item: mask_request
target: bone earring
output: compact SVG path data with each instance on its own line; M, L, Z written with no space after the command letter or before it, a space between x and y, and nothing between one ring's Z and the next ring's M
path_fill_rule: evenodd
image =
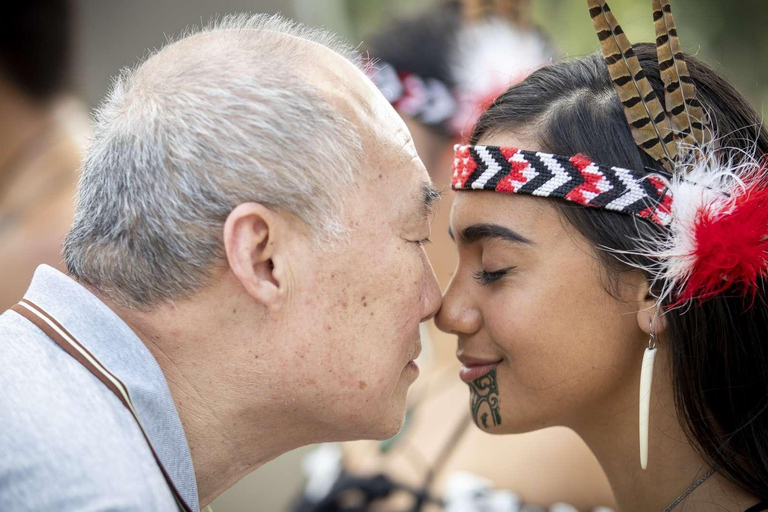
M655 357L657 352L655 338L651 320L649 346L645 351L642 364L640 384L639 407L639 427L640 457L641 467L645 470L647 466L648 452L649 423L651 391L653 376L653 372Z

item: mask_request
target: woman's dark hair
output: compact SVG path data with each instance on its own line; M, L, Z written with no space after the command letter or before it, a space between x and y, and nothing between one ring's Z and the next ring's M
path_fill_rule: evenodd
M37 100L44 101L60 91L66 85L70 59L71 41L71 6L69 0L31 0L27 1L12 1L5 7L0 23L0 73L16 86Z
M723 476L763 500L768 499L768 324L767 285L763 279L756 299L722 295L686 309L672 309L667 315L675 403L681 423L692 444L702 457ZM602 55L594 54L585 58L556 64L540 69L499 97L477 122L471 141L472 145L491 133L515 132L534 137L542 151L565 155L585 154L598 163L636 169L647 167L662 168L635 144ZM745 98L717 73L695 58L686 56L691 77L696 85L698 97L709 113L720 144L722 157L739 159L739 149L759 156L768 154L768 139L758 114ZM559 213L596 247L624 250L633 250L639 231L659 229L650 223L637 223L633 217L605 210L585 208L556 201ZM658 97L664 98L655 45L641 44L633 46L640 63ZM614 283L618 283L621 273L632 269L609 252L598 251ZM631 262L648 266L650 262L638 257L628 257Z

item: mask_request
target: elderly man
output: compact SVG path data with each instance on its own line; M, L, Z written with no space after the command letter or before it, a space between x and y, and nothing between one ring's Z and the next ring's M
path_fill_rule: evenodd
M119 78L98 113L94 136L84 166L74 224L65 241L66 276L48 267L39 268L23 300L0 318L0 510L197 510L265 462L294 448L315 442L393 436L403 424L406 393L419 372L413 361L420 352L419 323L435 315L441 301L438 286L422 247L429 235L430 210L438 198L401 120L362 72L356 55L330 36L272 17L231 17L213 28L178 40Z

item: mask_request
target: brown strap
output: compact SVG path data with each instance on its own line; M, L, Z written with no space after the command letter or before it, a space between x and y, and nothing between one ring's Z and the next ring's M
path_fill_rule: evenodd
M19 303L11 307L12 310L25 318L39 328L52 340L87 369L109 389L113 392L134 417L148 445L180 508L186 512L192 512L189 506L185 503L154 449L133 406L126 386L117 377L104 367L86 347L76 340L68 330L41 308L27 299L23 299Z

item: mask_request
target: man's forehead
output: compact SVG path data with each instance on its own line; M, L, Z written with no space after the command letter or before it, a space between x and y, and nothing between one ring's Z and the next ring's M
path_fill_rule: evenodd
M353 63L332 51L316 44L310 53L314 55L308 65L302 68L302 76L309 80L325 97L328 101L344 114L347 119L357 125L364 143L383 143L407 150L409 158L416 156L410 134L404 122L387 100L365 73Z
M310 64L303 69L304 76L312 82L332 105L357 127L368 163L372 177L394 178L398 183L402 200L423 204L425 186L431 185L427 171L419 158L410 133L405 123L371 80L358 68L346 59L326 48L316 45L311 51L315 56Z

